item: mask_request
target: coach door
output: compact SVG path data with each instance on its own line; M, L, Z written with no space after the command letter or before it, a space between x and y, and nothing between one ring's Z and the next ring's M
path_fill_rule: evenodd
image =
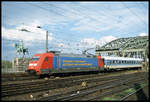
M98 60L98 66L101 67L99 68L104 67L104 59L100 57L102 56L97 56Z
M102 57L100 60L100 67L104 67L104 59Z

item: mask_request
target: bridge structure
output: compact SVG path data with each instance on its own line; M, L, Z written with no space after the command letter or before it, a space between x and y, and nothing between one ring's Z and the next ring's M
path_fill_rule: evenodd
M119 38L108 43L98 48L96 48L96 55L114 56L123 57L139 58L144 58L142 59L148 60L149 56L149 41L148 36L139 36L135 37L121 38Z

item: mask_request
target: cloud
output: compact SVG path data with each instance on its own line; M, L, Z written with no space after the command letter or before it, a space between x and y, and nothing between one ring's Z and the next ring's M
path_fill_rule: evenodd
M113 40L118 39L114 36L110 35L109 36L105 36L101 38L98 40L97 40L93 38L85 38L81 40L81 46L88 47L88 48L95 47L96 47L96 45L102 46L107 43Z
M56 45L61 48L62 46L62 48L66 48L68 46L64 45L66 44L60 43Z
M126 30L130 29L132 27L138 27L144 24L142 23L144 22L148 22L148 14L147 10L145 10L146 12L145 14L141 12L140 13L141 9L142 8L138 7L130 6L130 10L125 8L124 6L120 4L115 4L118 6L114 7L115 2L113 5L108 5L108 3L106 3L106 7L102 4L101 6L97 7L95 7L98 6L98 3L94 8L90 4L86 11L85 7L83 10L81 7L81 14L85 16L84 18L79 20L79 22L75 22L77 23L71 28L72 29L70 30L83 32L88 31L97 32L108 31L113 29L117 29ZM131 12L131 8L132 10L134 12ZM84 7L88 5L83 6ZM107 7L109 6L110 8ZM111 9L114 8L116 9Z
M28 44L29 45L33 43L34 42L41 42L45 41L46 37L45 39L46 35L46 31L42 29L37 28L35 27L40 24L35 23L32 23L31 25L20 25L15 28L17 29L7 29L3 27L2 28L2 37L10 40L22 40ZM52 33L49 33L49 36L48 37L50 42L53 38L52 35ZM24 31L21 31L21 29L26 29L27 31L28 32Z
M140 33L139 36L147 36L149 34L144 33Z
M104 46L103 45L116 39L118 39L114 36L110 35L111 36L105 36L99 39L100 43L99 42L100 46Z
M97 44L98 40L97 40L93 38L85 38L81 40L81 44L83 44L83 46L95 46L93 45Z

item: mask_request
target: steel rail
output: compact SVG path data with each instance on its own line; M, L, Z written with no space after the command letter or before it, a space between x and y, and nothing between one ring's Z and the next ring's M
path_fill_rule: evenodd
M132 88L134 87L132 83L131 85L126 86L122 86L121 88L114 90L109 91L99 95L93 97L81 99L81 101L88 101L96 99L102 97L113 94L117 92L120 92L127 89ZM136 83L140 83L141 84L146 83L142 81L144 80L139 80L141 81L137 81Z
M106 77L110 78L108 77L112 75L111 74L107 76L106 75L108 74L101 74L103 75L99 74L101 75L96 75L92 76L94 75L90 76L86 76L74 77L67 78L53 79L47 80L49 81L43 80L41 79L40 81L40 79L36 81L38 82L32 81L34 82L31 81L27 82L29 81L20 83L11 84L5 83L7 84L2 84L2 88L3 86L2 90L6 88L7 90L9 88L22 86L25 85L23 86L28 85L31 83L34 84L38 84L44 82L53 81L51 82L56 81L54 82L58 81L56 82L63 81L67 81L72 80L74 82L81 81L85 81L90 80L91 77L91 80L97 79L95 78L99 79L99 77L104 78L108 78ZM137 72L139 73L133 73L133 75L136 74L141 74L141 72ZM115 76L112 76L112 78L115 77L117 77L117 75L113 75ZM121 76L123 76L122 74ZM94 79L93 78L94 76Z
M145 85L142 87L131 93L120 99L120 101L122 101L126 99L130 96L136 93L145 87L149 85L148 84L146 85Z
M62 101L69 100L79 97L79 96L82 97L82 96L90 94L99 90L104 90L108 89L121 85L121 83L119 84L113 85L102 87L104 88L100 87L96 88L95 89L86 91L80 94L77 94L70 97L70 96L66 98L68 99L64 98L66 99L61 99L61 98L57 100L64 100Z
M45 99L48 100L52 100L53 97L54 99L54 100L65 99L70 97L70 94L66 96L62 97L59 96L60 95L62 94L58 94L56 95L47 97L48 98L43 98L45 101ZM100 85L102 84L98 84L97 87L99 88L106 89L104 88L108 88L113 85L112 84L113 83L111 82L108 83L111 84L111 85L109 86L105 85L106 83L101 86ZM91 92L91 91L86 91L81 94L87 94ZM72 96L71 97L76 95L80 95L78 94L71 94ZM57 96L61 97L60 98L56 98L56 97ZM95 86L94 87L94 92L95 90L96 92ZM115 82L119 82L117 81L121 79L119 79ZM136 79L138 77L133 78ZM116 84L115 83L115 85L116 85ZM118 84L117 83L117 85L118 85ZM92 88L93 88L93 87L92 86ZM76 91L77 91L77 90L76 89ZM92 92L93 92L93 91L92 91ZM54 96L55 96L55 97L54 97Z
M17 74L19 73L13 74L15 73L11 74L3 74L2 77L2 82L12 81L16 81L27 80L28 78L27 79L24 77L32 77L33 76L29 76L27 73ZM104 75L112 73L113 75L113 73L124 72L128 72L129 71L129 72L133 70L116 70L118 71L110 71L104 72L100 72L100 74L106 74ZM35 79L34 77L33 79ZM82 74L81 73L81 75L82 75ZM22 77L22 78L21 79L21 77ZM32 79L33 78L31 78L31 79Z
M11 89L15 88L15 90L20 88L23 87L29 87L30 84L30 86L34 86L38 85L39 86L43 84L49 84L53 83L53 84L58 82L59 83L61 81L62 83L62 80L55 81L55 83L53 79L51 83L51 81L41 80L37 82L26 83L16 84L10 85L12 84L4 86L2 84L2 91ZM63 80L63 82L67 82L68 84L71 83L69 84L77 82L79 83L83 81L89 82L92 81L92 82L99 81L104 81L109 80L114 78L123 77L129 77L126 75L123 75L119 76L111 76L113 77L107 76L102 77L100 76L92 78L81 79L73 80L72 79L68 80ZM133 74L133 76L137 74L140 75L141 74L141 75L144 73L142 73L137 73Z
M42 83L36 84L38 83L33 84L35 85L29 86L29 82L28 85L24 85L24 88L23 89L19 88L22 87L19 83L20 87L17 86L17 87L12 90L9 90L6 88L5 87L5 91L3 87L2 89L2 97L8 96L15 95L18 93L18 94L22 93L33 92L34 91L35 93L37 89L39 92L39 90L43 90L46 89L44 90L51 88L49 89L54 89L60 86L61 85L56 82L55 83L54 85L54 81L52 82ZM60 84L64 87L65 87L69 85L70 86L76 84L74 85L78 84L82 84L80 83L84 80L80 80L72 81L71 79L68 83L68 80L64 82L67 84L62 83L64 84ZM102 78L102 79L99 77L97 79L97 76L95 80L93 79L95 78L91 78L87 81L91 82L89 81L93 82L93 80L96 81L100 80L101 79L101 81L104 80L103 81L107 79L103 79L103 77ZM121 77L122 76L116 76L114 77L113 78ZM107 80L111 80L112 78L112 77L110 79L109 76ZM123 74L122 77L124 77L125 77ZM10 88L11 89L13 88L9 86ZM133 74L133 75L137 75L135 74L137 73ZM127 75L126 78L127 77L128 77ZM34 90L35 88L36 90ZM79 83L76 83L77 82ZM46 87L47 86L49 87ZM28 90L30 91L27 91Z

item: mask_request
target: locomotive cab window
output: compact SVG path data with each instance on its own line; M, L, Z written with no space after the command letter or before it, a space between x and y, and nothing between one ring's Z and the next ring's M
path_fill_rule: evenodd
M32 59L32 61L38 61L40 57L41 56L34 56Z
M48 61L48 57L47 58L46 56L45 61Z

